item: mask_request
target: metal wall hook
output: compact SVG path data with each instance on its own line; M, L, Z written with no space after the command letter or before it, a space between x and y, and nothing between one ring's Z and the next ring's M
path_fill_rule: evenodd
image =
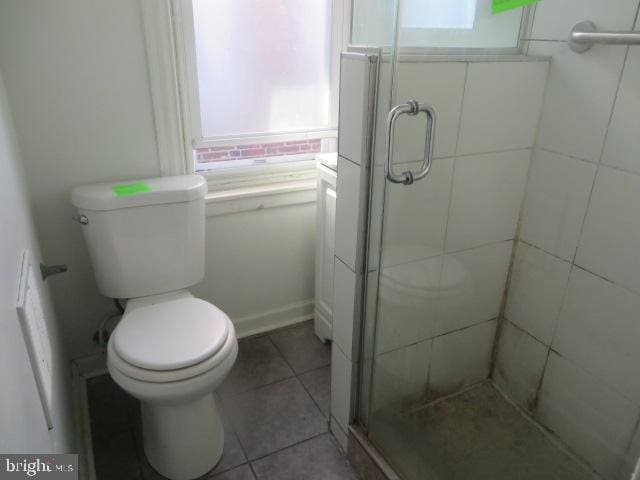
M43 281L47 279L47 277L58 274L64 273L68 271L68 268L66 264L53 265L49 266L40 263L40 270Z

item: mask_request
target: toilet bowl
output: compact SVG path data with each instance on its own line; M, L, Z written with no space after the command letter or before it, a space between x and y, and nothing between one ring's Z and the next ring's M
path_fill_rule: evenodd
M234 364L237 354L237 342L233 325L227 316L215 306L194 297L186 291L131 300L108 343L107 365L111 376L118 385L141 402L144 450L150 464L162 475L175 480L196 478L214 468L221 458L224 444L224 430L213 392L224 380Z
M82 226L100 292L107 297L127 300L125 313L110 337L107 348L107 364L110 375L119 386L141 402L143 445L149 463L161 474L173 480L191 480L212 470L221 458L224 444L224 431L214 392L231 370L237 356L237 341L233 325L225 313L213 305L192 295L187 289L204 278L206 181L196 174L172 177L152 178L134 182L113 182L77 187L72 190L72 203L78 210L77 220Z

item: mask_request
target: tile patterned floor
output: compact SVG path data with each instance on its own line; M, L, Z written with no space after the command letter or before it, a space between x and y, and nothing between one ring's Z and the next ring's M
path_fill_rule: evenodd
M240 341L238 358L233 370L218 392L219 404L222 410L226 436L223 457L215 469L202 477L213 480L354 480L358 478L328 430L328 419L330 390L330 345L321 343L314 334L312 322L306 323L269 334ZM107 374L89 380L88 389L90 416L94 454L98 480L160 480L164 479L146 461L142 448L139 403L119 388Z

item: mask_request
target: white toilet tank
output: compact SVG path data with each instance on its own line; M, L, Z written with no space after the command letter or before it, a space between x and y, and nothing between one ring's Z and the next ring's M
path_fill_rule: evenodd
M107 297L118 298L132 298L168 292L186 288L200 282L204 276L205 210L206 181L196 174L170 177L154 178L137 181L113 182L74 187L71 196L73 205L77 208L100 292Z

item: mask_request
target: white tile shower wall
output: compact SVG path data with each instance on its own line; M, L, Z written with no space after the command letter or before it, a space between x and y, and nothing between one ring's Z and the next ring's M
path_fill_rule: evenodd
M576 264L634 291L640 293L640 218L638 214L640 203L640 175L628 173L604 166L599 168L576 259Z
M552 352L547 365L541 390L539 403L535 415L536 419L549 428L569 445L574 451L587 460L599 472L607 478L614 478L620 467L621 460L631 440L638 416L640 412L637 405L623 397L603 383L571 362Z
M633 461L629 445L640 418L637 347L640 343L637 321L640 308L640 265L637 253L640 248L640 225L636 207L640 202L640 184L636 116L640 93L638 49L621 46L595 46L583 55L569 51L565 39L575 22L591 20L601 29L631 30L640 5L639 0L619 0L614 7L598 0L546 0L536 5L532 37L527 52L553 57L522 219L521 237L507 301L506 318L543 343L550 354L546 367L530 361L528 375L544 377L536 395L535 417L606 478L626 479ZM509 347L510 328L505 328L494 376L502 388L515 397L522 392L524 373L500 375L500 367L515 373L517 365L527 362L528 348L514 349Z
M435 398L458 392L466 387L479 382L487 378L489 374L491 354L494 342L497 321L493 320L460 330L435 338L433 342L428 388L430 397Z
M410 186L391 184L387 186L385 226L383 243L385 247L383 265L389 266L430 257L439 254L444 250L445 234L448 216L449 200L452 181L454 158L434 159L432 169L427 178ZM407 222L407 214L413 211L420 204L420 221ZM398 169L418 169L419 163L398 165Z
M373 98L377 68L377 55L346 53L341 58L339 144L338 169L336 190L337 202L336 206L333 335L331 383L331 429L342 444L346 443L346 433L354 413L358 364L359 327L365 248L365 236L367 213L368 180L370 168L371 120L375 103Z
M402 62L399 67L396 103L402 103L412 99L429 104L435 109L437 116L434 158L455 156L459 118L465 85L465 73L466 67L464 63L418 63ZM424 134L427 123L422 115L419 119L404 116L397 121L396 149L393 157L396 162L401 163L421 160L424 153ZM385 88L383 100L388 102L389 89ZM379 127L385 128L385 122L379 122ZM386 112L381 108L381 114ZM384 141L384 135L379 139Z
M444 256L438 289L436 316L433 328L434 335L441 335L498 317L505 286L513 245L512 240L484 245L460 252Z
M535 399L548 353L548 347L517 327L509 321L505 321L499 338L498 353L493 378L496 384L517 404L527 411L531 411L535 406Z
M400 62L399 67L397 92L394 104L399 104L414 99L431 105L436 111L437 116L434 146L434 158L450 157L455 155L459 123L466 78L467 64L462 62L457 63L441 62ZM393 160L399 163L421 160L424 150L424 132L425 124L422 118L403 118L398 121L397 134ZM389 72L390 64L384 61L381 66L378 105L386 107L378 109L376 123L375 165L382 165L384 159L387 106L390 102Z
M340 92L345 94L339 94L339 122L338 153L342 156L359 165L361 164L366 153L367 136L370 114L368 85L370 76L370 64L368 55L348 53L342 53L341 61Z
M629 50L611 121L606 139L602 163L622 169L640 173L640 137L637 133L637 116L640 109L640 96L637 91L640 83L640 49L634 48Z
M345 355L352 360L357 361L358 355L358 331L354 319L359 317L360 310L358 307L360 302L355 301L362 287L361 282L361 276L355 273L337 257L335 257L334 272L334 292L333 315L337 320L333 322L333 337L335 342Z
M596 46L584 54L577 54L571 51L566 42L546 42L532 41L529 47L529 54L553 57L537 143L537 147L590 161L598 161L601 153L625 55L625 48L615 48L604 46Z
M339 156L337 168L336 201L335 240L335 255L343 261L354 273L361 262L362 248L361 246L364 240L363 233L361 226L364 207L361 167L348 159Z
M597 166L588 162L538 149L533 156L531 171L529 176L528 191L522 215L520 238L566 260L572 260L575 253Z
M375 360L375 373L372 410L390 409L394 410L401 409L419 400L426 395L429 370L429 362L433 340L430 339L396 350L377 356Z
M564 290L568 282L571 264L523 242L519 242L517 247L516 254L512 268L512 274L506 308L506 317L517 326L548 346L551 342L564 296Z
M528 148L533 146L541 109L548 66L547 62L505 62L503 63L474 63L469 65L457 152L458 155L504 150Z
M331 387L330 406L331 416L336 419L343 431L347 432L352 419L355 403L355 395L357 372L357 365L347 358L345 354L334 344L332 349L331 370Z
M525 188L530 156L530 150L519 150L506 152L485 154L476 156L461 157L456 159L445 249L450 252L471 248L488 243L502 241L514 238L518 219ZM512 121L517 122L516 117Z
M552 346L554 350L615 389L640 406L640 375L637 374L640 363L640 350L638 341L640 337L640 296L574 266Z

